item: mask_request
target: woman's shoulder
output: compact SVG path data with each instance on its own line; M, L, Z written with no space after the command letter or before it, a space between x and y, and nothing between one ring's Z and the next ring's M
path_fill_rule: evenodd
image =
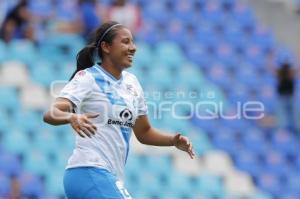
M128 71L123 71L122 74L123 78L128 79L132 79L138 81L137 77L132 73Z

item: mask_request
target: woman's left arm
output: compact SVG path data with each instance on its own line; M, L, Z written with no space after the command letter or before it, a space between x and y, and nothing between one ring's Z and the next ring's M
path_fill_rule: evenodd
M149 122L147 115L143 115L138 118L135 123L133 130L137 138L142 144L158 146L174 146L183 151L187 152L190 156L193 159L195 155L192 148L192 144L188 138L179 134L173 135L168 134L152 127L151 126Z

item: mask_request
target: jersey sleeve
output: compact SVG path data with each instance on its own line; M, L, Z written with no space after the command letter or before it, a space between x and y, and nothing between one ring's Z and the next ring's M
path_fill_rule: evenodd
M148 113L148 109L146 101L144 94L144 92L138 80L136 78L138 89L138 93L139 91L138 96L138 116L145 115L149 114Z
M94 80L91 74L84 70L77 72L73 79L64 87L60 93L59 98L66 98L68 99L78 107L81 102L91 93Z

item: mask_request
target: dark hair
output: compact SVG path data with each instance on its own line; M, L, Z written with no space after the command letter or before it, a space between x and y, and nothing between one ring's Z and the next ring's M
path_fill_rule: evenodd
M119 23L114 21L110 21L110 22L103 23L95 32L93 37L90 43L78 52L76 59L76 63L77 67L70 79L71 80L75 75L78 71L91 67L95 64L95 55L100 56L98 57L102 59L102 53L101 44L103 41L109 43L110 45L117 34L117 30L124 27L124 26Z

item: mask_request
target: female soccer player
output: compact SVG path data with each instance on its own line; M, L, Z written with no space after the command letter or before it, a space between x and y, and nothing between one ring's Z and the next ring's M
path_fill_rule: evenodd
M147 107L143 95L142 89L136 77L128 72L123 70L131 66L136 49L131 32L124 26L116 22L109 22L103 24L96 32L94 41L79 52L77 58L77 69L72 76L70 82L64 87L59 96L44 116L44 121L53 125L70 124L76 133L76 147L68 162L64 177L64 187L66 195L68 199L114 199L132 198L122 184L124 166L126 162L129 148L129 141L132 129L140 142L144 144L160 146L174 146L181 150L186 151L193 159L194 155L192 145L188 138L179 134L173 135L169 135L151 127L147 117ZM100 62L95 61L97 56Z

